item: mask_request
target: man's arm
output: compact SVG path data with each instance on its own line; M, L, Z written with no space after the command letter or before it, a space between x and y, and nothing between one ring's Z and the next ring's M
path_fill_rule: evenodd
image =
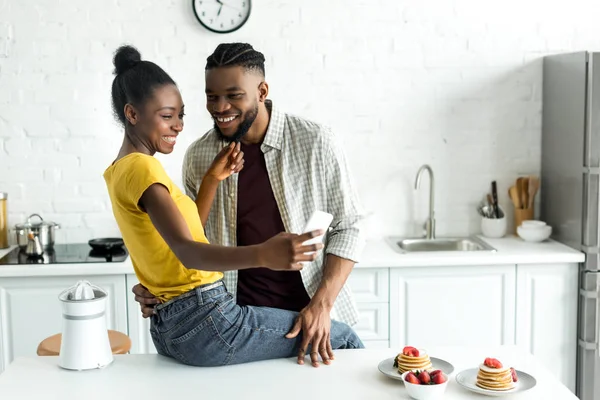
M295 337L302 330L303 339L298 356L298 362L302 364L308 344L312 344L311 362L314 366L318 366L318 354L327 365L333 356L329 334L331 325L330 313L335 301L357 261L364 246L364 241L358 225L361 219L359 201L342 148L335 140L331 132L326 132L327 138L324 158L327 162L325 168L327 187L326 197L327 211L333 215L332 230L328 233L325 251L327 255L323 268L323 275L319 286L307 307L301 311L300 315L288 337Z

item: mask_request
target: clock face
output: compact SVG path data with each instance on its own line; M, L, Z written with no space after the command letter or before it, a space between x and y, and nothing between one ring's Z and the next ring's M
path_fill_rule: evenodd
M194 12L197 19L204 27L213 32L220 33L227 33L235 31L245 24L249 17L251 9L251 0L192 0Z

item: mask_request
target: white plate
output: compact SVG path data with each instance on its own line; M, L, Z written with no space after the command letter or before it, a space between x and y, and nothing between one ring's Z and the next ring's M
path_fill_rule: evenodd
M496 397L505 396L519 392L523 392L532 388L536 385L536 379L532 376L519 370L516 370L518 378L514 388L506 391L494 391L481 388L476 385L476 380L479 368L473 368L462 371L456 375L456 379L457 383L468 390L484 395Z
M379 363L378 367L379 371L390 378L398 380L403 381L401 375L398 371L393 365L394 364L395 356L384 360ZM443 372L448 376L455 370L452 364L444 360L433 357L429 357L431 362L434 370L439 369Z

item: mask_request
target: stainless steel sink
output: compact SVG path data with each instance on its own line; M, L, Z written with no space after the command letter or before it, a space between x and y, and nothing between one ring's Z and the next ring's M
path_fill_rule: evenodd
M400 238L390 238L391 243L396 249L406 253L425 252L455 252L468 251L466 252L480 251L495 252L495 249L477 238L473 237L465 237L463 238L438 238L434 239L418 238L414 239Z

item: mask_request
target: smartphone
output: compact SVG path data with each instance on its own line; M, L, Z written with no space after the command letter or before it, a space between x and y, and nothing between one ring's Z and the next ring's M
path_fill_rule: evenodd
M315 210L305 225L303 232L304 233L316 230L323 230L325 233L331 224L333 219L333 215L323 211ZM324 234L313 238L303 243L304 245L308 245L323 242Z

